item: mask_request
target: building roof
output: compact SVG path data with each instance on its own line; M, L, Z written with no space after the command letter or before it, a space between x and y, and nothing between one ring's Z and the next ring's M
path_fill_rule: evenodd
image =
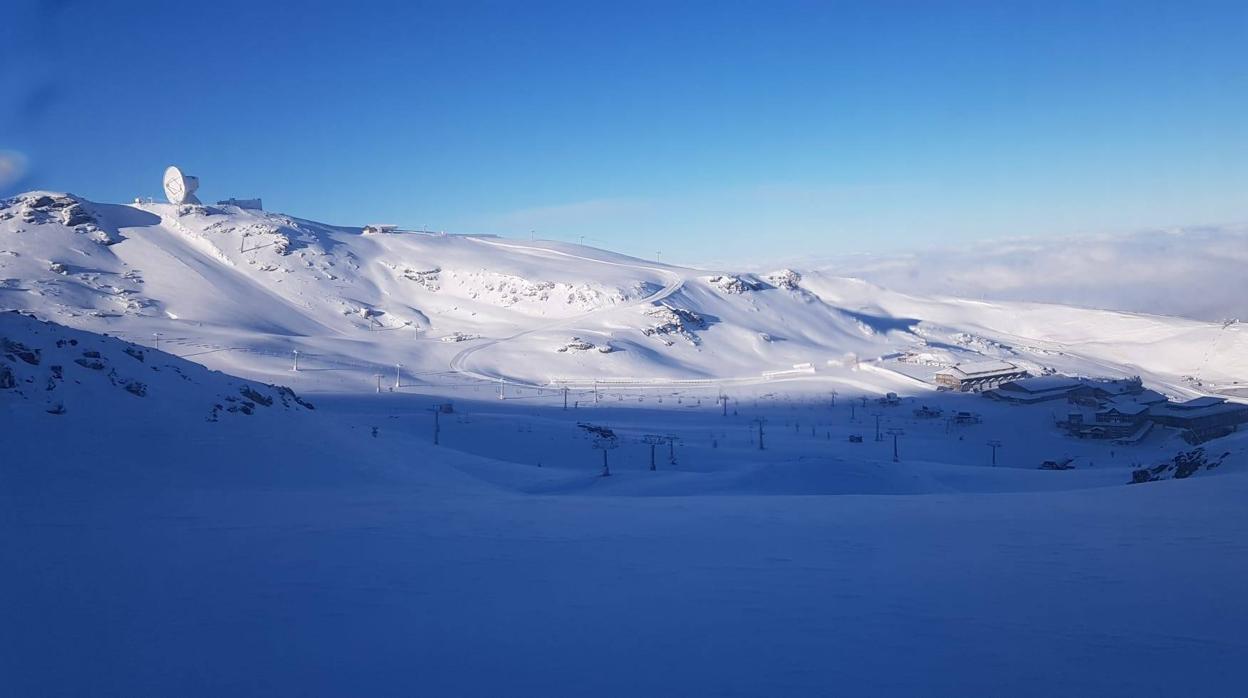
M1068 397L1070 391L1063 389L1032 393L1015 390L1009 391L998 389L984 390L984 396L1021 404L1029 404L1061 399Z
M1248 405L1238 403L1226 402L1219 398L1212 398L1212 402L1205 398L1199 398L1185 403L1164 403L1151 406L1150 413L1155 416L1164 416L1185 419L1189 419L1226 414L1248 413ZM1188 406L1199 400L1201 405L1193 406Z
M1149 410L1149 406L1129 400L1119 400L1110 400L1102 412L1113 411L1126 415L1136 415L1141 414Z
M1146 389L1139 393L1131 396L1128 398L1143 404L1152 404L1165 402L1169 399L1160 392L1150 389Z
M974 378L1002 374L1014 373L1020 371L1018 367L1007 362L994 360L960 363L937 372L938 375L950 375L958 377Z
M1142 391L1142 383L1136 379L1110 379L1108 380L1102 380L1088 381L1087 385L1111 395L1120 395L1126 393L1132 393Z
M1078 387L1083 383L1080 379L1062 375L1046 375L1019 379L1003 384L1000 389L1009 391L1014 390L1032 393L1069 390Z
M1161 398L1159 399L1154 399L1150 396L1145 394L1133 394L1113 396L1105 401L1104 405L1107 407L1132 408L1140 407L1145 408L1160 402L1165 402L1165 397L1154 391L1146 391L1152 392Z
M1224 403L1226 399L1222 398L1209 396L1203 396L1180 403L1171 404L1172 409L1187 410L1205 408Z

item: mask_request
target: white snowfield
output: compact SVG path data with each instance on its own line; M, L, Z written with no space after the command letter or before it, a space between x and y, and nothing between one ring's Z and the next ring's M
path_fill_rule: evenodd
M1240 589L1248 569L1248 430L1192 447L1174 429L1156 428L1136 445L1070 438L1056 426L1066 402L1022 406L933 390L931 375L953 362L1006 361L1033 371L1104 377L1134 376L1173 398L1245 394L1248 348L1244 326L1041 304L918 297L802 269L753 274L676 267L563 243L398 232L370 233L241 208L98 204L65 194L30 192L0 206L0 311L0 348L0 684L5 695L1049 696L1235 695L1248 680L1248 601Z
M1091 375L1134 375L1183 395L1232 385L1248 376L1248 335L1243 326L1029 303L1002 303L905 296L851 279L787 270L766 274L735 274L674 267L565 243L511 241L488 237L395 232L375 234L237 207L96 204L64 193L34 192L10 199L0 210L0 307L32 311L49 320L153 344L156 331L183 355L201 349L197 362L263 380L276 374L272 354L286 359L296 349L334 365L391 367L402 362L414 373L450 370L476 378L498 378L524 385L546 385L561 379L620 379L649 384L666 379L756 380L806 363L819 367L819 377L863 383L854 366L905 352L937 354L945 360L1007 359L1034 370L1048 368ZM310 392L358 388L372 377L326 375L299 387ZM602 350L557 352L574 338ZM865 383L881 390L895 384L876 375Z

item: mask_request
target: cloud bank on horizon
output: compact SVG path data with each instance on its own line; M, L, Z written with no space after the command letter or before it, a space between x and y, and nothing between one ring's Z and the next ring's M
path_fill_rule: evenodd
M1143 231L1129 234L998 240L898 255L861 255L828 260L819 265L827 272L860 278L902 292L1000 300L1044 302L1217 321L1248 318L1248 224Z

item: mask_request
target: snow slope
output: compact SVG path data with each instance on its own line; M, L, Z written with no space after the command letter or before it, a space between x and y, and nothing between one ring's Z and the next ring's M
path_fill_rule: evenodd
M1052 369L1092 375L1141 375L1179 395L1236 385L1248 376L1248 337L1239 326L1029 303L992 303L906 296L823 274L786 270L754 275L673 267L575 245L425 233L370 234L277 214L229 207L97 204L64 194L37 192L10 199L0 211L0 307L29 310L70 325L154 344L154 332L206 365L266 381L286 369L295 349L325 366L357 369L299 385L304 391L354 390L400 362L413 374L455 373L461 378L500 378L530 386L565 381L649 384L694 379L728 382L762 381L801 366L822 378L865 389L886 390L913 383L895 375L856 371L861 364L909 353L936 353L948 362L986 357L1010 359L1034 370Z
M1233 387L1245 377L1243 327L1035 304L915 297L823 274L784 270L756 275L672 267L572 245L409 233L380 235L240 209L99 205L66 195L35 193L0 208L0 307L32 312L0 314L0 675L8 695L40 695L649 695L1108 696L1233 694L1248 678L1247 605L1239 585L1248 570L1248 431L1205 444L1207 463L1186 479L1161 466L1193 451L1173 430L1158 430L1139 446L1067 439L1046 406L1022 408L963 394L937 394L918 379L936 363L990 356L1073 373L1134 375L1177 395ZM969 425L919 417L919 406L979 414ZM1041 460L1068 458L1074 470L1039 470ZM1127 485L1143 466L1165 480ZM896 406L872 401L884 389L903 393ZM617 436L596 441L587 425ZM986 443L1001 441L996 465Z
M961 455L962 464L928 462L940 449L908 429L906 447L923 455L892 464L885 444L860 444L856 453L788 426L827 418L827 404L741 403L727 418L711 405L641 410L584 407L564 413L555 402L458 403L443 419L441 446L430 445L428 399L408 394L322 396L311 410L282 390L217 374L162 352L9 313L0 315L1 362L17 379L0 393L0 535L0 670L9 696L118 695L794 695L1215 695L1233 693L1246 678L1248 606L1238 588L1248 570L1245 439L1228 440L1233 460L1191 479L1131 485L1126 462L1052 473L1026 466L994 468ZM626 443L613 453L614 476L599 478L597 456L577 421L617 424ZM677 462L649 471L637 435L658 428L680 434ZM767 451L745 442L757 414L770 419ZM212 409L252 401L251 412ZM522 462L535 445L546 463ZM147 385L143 396L125 390L136 379ZM50 394L66 409L49 413Z

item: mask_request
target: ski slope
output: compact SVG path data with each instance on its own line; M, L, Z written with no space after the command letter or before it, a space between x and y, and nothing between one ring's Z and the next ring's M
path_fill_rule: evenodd
M11 563L0 585L0 667L9 695L501 695L936 695L1204 695L1232 693L1245 677L1243 625L1248 615L1238 582L1248 570L1245 441L1228 440L1232 460L1190 479L1128 486L1129 466L1100 461L1066 472L1037 471L1018 442L999 468L965 454L941 464L951 447L908 431L905 460L893 464L885 442L848 452L785 422L829 419L827 404L742 404L727 418L714 407L583 407L569 414L553 404L459 400L436 447L429 443L427 401L403 393L321 396L312 410L272 388L235 379L141 346L8 313L0 319L18 386L0 391L4 459L0 461L0 550ZM609 478L598 477L596 453L575 423L585 419L614 424L625 437ZM645 446L629 436L657 428L681 434L676 461L648 471ZM244 388L264 393L274 404L211 414ZM749 442L757 414L771 424L766 451ZM76 364L88 351L99 354L101 369ZM148 384L142 397L124 389L134 379ZM52 389L45 385L55 364L64 370Z
M98 204L68 195L32 192L0 206L0 310L0 358L0 555L0 672L8 695L792 695L1231 695L1248 679L1247 605L1238 587L1248 568L1248 431L1206 443L1189 478L1175 474L1195 449L1167 428L1132 446L1067 437L1055 424L1057 405L1019 406L935 391L924 378L940 364L991 357L1077 375L1132 376L1176 397L1237 390L1248 377L1243 326L1041 304L910 296L854 280L798 269L755 274L664 265L565 243L417 233L372 234L271 213L228 208ZM966 423L920 417L923 407L976 415ZM1071 470L1038 469L1043 460L1070 461ZM586 425L615 434L607 450ZM1128 485L1142 468L1160 481Z
M312 392L359 388L400 362L414 374L456 373L460 379L487 379L534 387L567 381L651 385L694 379L742 384L811 365L825 381L889 390L897 384L880 371L868 377L854 367L907 353L943 353L948 362L986 357L1010 360L1036 371L1051 369L1086 375L1139 375L1177 395L1198 394L1212 387L1235 387L1248 376L1248 336L1241 326L1031 303L912 297L855 281L802 270L752 274L673 267L565 243L423 233L364 234L362 229L321 224L280 214L229 207L97 204L69 195L38 192L15 197L0 212L0 296L4 307L32 311L47 319L150 343L158 332L169 341L206 351L196 358L209 366L268 381L288 367L270 359L298 351L329 366L358 367L363 374L323 376L298 387Z

